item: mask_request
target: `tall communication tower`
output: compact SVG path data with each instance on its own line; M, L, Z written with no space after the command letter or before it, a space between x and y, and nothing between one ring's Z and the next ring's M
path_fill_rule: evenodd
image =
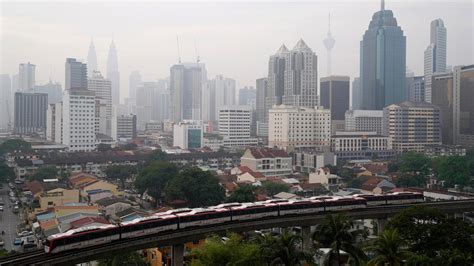
M323 42L327 50L328 59L327 62L327 76L330 76L331 74L331 51L335 44L335 40L332 35L330 25L331 27L330 20L330 15L329 13L329 18L328 31L327 35Z

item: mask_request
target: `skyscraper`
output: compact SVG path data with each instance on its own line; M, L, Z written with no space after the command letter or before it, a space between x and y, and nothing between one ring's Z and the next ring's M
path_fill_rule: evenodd
M171 109L172 107L171 117L174 122L179 122L183 120L201 120L202 76L203 78L202 72L204 68L204 64L188 63L181 63L172 66L170 70L170 83Z
M44 93L48 94L48 104L57 103L61 101L62 99L62 87L60 83L56 82L53 83L51 79L50 79L48 83L43 85L36 85L33 90L36 93Z
M345 116L345 112L349 109L350 95L350 83L349 85L350 78L347 76L330 76L328 77L321 78L320 85L320 105L327 109L331 109L331 116L332 120L344 120Z
M143 83L142 78L139 72L138 71L134 71L130 74L129 79L129 98L135 100L136 100L136 92L138 87L142 86Z
M48 95L40 93L16 92L15 95L14 126L15 133L20 134L29 134L36 133L45 136L46 130L46 113L48 106Z
M66 59L65 68L65 90L74 89L87 89L87 65L80 62L73 58L68 58Z
M227 106L232 106L236 105L236 81L233 79L225 77L222 75L217 75L215 79L216 111L215 109L216 115L216 119L219 111L222 107Z
M92 77L93 73L98 70L97 65L97 58L94 44L92 38L90 43L88 52L87 61L87 67L89 71L88 73L88 77Z
M104 116L106 121L103 121L105 125L105 130L101 130L98 132L106 135L111 136L112 109L112 99L111 84L110 80L104 78L99 71L94 71L91 76L88 80L88 89L94 92L97 100L101 100L105 108L105 112Z
M12 113L13 101L11 83L11 77L7 74L0 74L0 129L7 129L11 126L12 116L11 118Z
M25 64L23 63L19 65L19 91L26 92L29 90L33 89L35 85L35 65L28 62L28 63Z
M272 108L273 105L278 105L282 104L282 98L284 94L285 88L285 72L286 62L289 51L283 43L275 55L270 56L268 70L267 86L267 90L265 102L265 123L268 123L268 110Z
M317 74L317 56L301 38L292 50L287 55L285 63L284 88L284 93L282 99L283 104L292 106L313 108L318 105L317 90L318 83Z
M265 100L266 100L268 92L268 78L261 78L256 80L256 132L257 136L268 136L268 111L266 108Z
M239 105L247 105L252 107L252 109L255 109L256 94L256 90L252 87L245 87L239 90Z
M352 83L352 100L351 109L353 110L357 110L361 109L362 101L362 93L360 85L360 79L359 77L355 77Z
M111 81L112 89L112 103L115 107L116 106L120 104L120 75L118 65L118 60L117 53L114 41L112 40L109 50L108 54L107 63L107 79Z
M436 73L442 73L446 71L446 60L447 38L447 31L444 26L444 22L440 19L436 19L431 22L430 29L430 43L426 49L424 53L424 64L425 86L425 101L431 102L431 81L432 75Z
M332 74L331 71L331 63L332 65L331 58L331 51L335 44L335 40L332 35L331 33L330 22L330 13L329 15L329 19L328 32L326 37L323 42L327 50L327 71L326 75L329 76Z
M381 10L374 14L368 28L364 34L360 46L360 74L362 93L363 96L361 109L374 110L380 110L386 106L391 104L403 102L406 98L406 82L405 78L406 74L406 38L403 34L401 27L397 25L397 21L391 10L385 10L384 0L382 0Z

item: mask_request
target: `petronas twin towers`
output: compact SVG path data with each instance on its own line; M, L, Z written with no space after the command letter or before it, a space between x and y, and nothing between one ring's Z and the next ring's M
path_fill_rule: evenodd
M116 49L114 41L112 39L109 49L107 60L106 74L106 78L111 81L112 91L112 104L116 106L120 104L120 74L118 66L118 58ZM92 77L94 71L98 71L97 58L95 47L93 40L92 39L89 48L87 60L88 77Z

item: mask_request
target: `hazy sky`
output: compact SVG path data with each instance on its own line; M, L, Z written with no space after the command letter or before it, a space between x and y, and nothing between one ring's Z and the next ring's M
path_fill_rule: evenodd
M99 69L104 73L107 54L112 36L116 44L121 75L121 99L128 95L128 77L131 71L139 70L146 81L150 81L169 76L169 67L178 61L176 36L179 35L182 61L196 61L195 44L202 62L206 64L209 78L220 74L236 79L240 87L255 86L255 79L266 76L268 69L268 57L276 51L283 42L290 50L302 37L318 56L319 77L326 75L326 52L322 42L328 30L328 13L331 12L331 26L336 42L333 52L333 74L348 75L352 78L359 75L359 43L374 13L380 9L380 0L364 1L285 1L163 2L85 2L79 1L55 2L23 2L1 1L1 73L14 74L18 72L18 63L29 62L36 64L36 79L38 84L46 83L50 77L64 85L64 65L66 56L86 60L90 41L93 36L97 52ZM472 0L419 1L415 0L386 0L386 9L392 10L407 39L407 66L418 75L423 74L423 53L429 42L429 21L442 17L448 30L448 65L474 64L474 5Z

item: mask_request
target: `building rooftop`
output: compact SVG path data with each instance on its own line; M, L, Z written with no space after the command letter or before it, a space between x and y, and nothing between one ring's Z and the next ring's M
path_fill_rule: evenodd
M128 201L123 198L115 197L109 197L101 199L100 199L96 201L96 205L97 204L100 206L106 207L117 203L129 203Z
M268 148L251 147L247 149L250 153L255 159L270 158L285 157L290 157L288 153L286 151L278 149Z
M100 216L96 217L92 217L88 216L90 217L84 217L77 220L71 222L70 225L71 225L71 229L79 228L87 225L92 223L109 224L110 224L105 218Z

